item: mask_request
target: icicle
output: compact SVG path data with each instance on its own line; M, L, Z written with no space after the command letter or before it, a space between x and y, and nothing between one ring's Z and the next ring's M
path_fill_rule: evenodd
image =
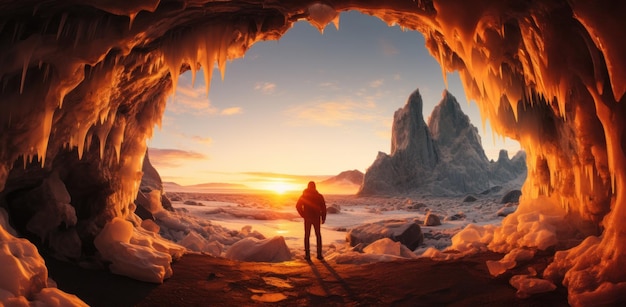
M229 34L233 31L231 26L227 26L220 32L218 37L221 37L220 42L218 49L217 57L218 67L220 71L222 80L224 80L225 77L226 63L230 38L227 34Z
M209 32L205 38L204 43L204 55L202 64L204 73L205 80L206 92L207 96L209 95L210 87L214 66L216 59L216 51L215 45L217 42L219 37L214 30Z
M74 38L74 48L78 47L79 41L80 41L84 25L82 21L79 21L77 26L76 31Z
M46 150L47 150L49 140L52 124L53 117L54 113L54 109L52 110L46 110L41 123L42 135L39 136L41 139L36 149L37 154L41 159L41 164L43 168L45 165Z
M124 139L124 136L126 124L124 117L121 117L118 122L120 124L117 126L113 127L109 133L108 138L109 140L110 138L111 143L115 150L116 154L116 158L118 163L120 162L121 152L121 146Z
M82 159L83 154L87 137L86 137L90 127L84 124L78 123L76 128L76 132L74 136L73 135L74 140L74 144L71 145L76 146L77 146L79 159Z
M29 53L27 53L27 54L23 61L23 66L21 79L20 88L20 92L18 93L22 94L23 92L26 75L28 68L31 54Z
M137 13L132 13L128 15L129 19L129 25L128 30L130 31L132 28L133 23L137 15Z
M334 25L337 31L339 31L340 21L340 14L336 14L336 16L332 21L332 22Z
M308 7L309 18L309 22L315 27L323 34L324 29L328 23L332 21L335 25L338 30L339 26L339 20L337 11L329 5L319 3L315 3Z

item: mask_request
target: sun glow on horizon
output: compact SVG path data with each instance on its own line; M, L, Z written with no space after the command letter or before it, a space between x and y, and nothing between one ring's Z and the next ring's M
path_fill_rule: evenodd
M300 187L301 185L285 181L279 180L275 180L277 181L264 182L266 183L261 184L261 188L264 190L272 191L273 192L280 195L290 192L296 191L301 188Z

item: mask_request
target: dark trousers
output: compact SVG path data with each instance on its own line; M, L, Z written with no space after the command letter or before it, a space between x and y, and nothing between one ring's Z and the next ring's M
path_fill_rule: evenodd
M320 228L321 224L320 218L315 219L311 220L305 218L304 227L305 233L305 237L304 242L306 255L309 256L310 254L310 240L311 226L315 227L314 228L317 241L317 256L320 257L322 256L322 241Z

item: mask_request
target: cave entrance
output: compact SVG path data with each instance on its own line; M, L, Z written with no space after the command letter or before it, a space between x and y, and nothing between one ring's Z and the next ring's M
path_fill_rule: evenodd
M398 26L389 26L378 18L355 11L341 12L339 30L329 23L322 34L307 21L299 21L278 41L257 42L242 58L228 63L224 81L215 71L207 99L203 72L199 70L192 86L192 75L189 70L179 78L175 95L168 100L162 129L157 131L149 144L151 160L166 181L173 181L183 185L207 183L238 183L254 189L293 190L300 191L308 180L322 180L346 170L357 169L364 172L371 164L379 151L389 152L393 115L405 102L410 93L418 87L424 101L424 118L428 116L439 101L446 85L443 80L441 66L427 51L422 34L416 31L404 31ZM512 155L520 148L517 142L494 137L488 123L485 129L479 129L488 159L497 160L499 150L506 147ZM467 103L458 73L448 75L448 90L457 97L463 110L477 127L481 127L480 114L475 103ZM301 174L301 178L285 174Z

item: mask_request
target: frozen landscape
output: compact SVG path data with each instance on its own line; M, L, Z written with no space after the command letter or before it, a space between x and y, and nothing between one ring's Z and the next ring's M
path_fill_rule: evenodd
M502 188L497 192L473 195L475 199L461 196L441 197L430 196L360 197L349 195L325 195L329 212L326 223L322 225L322 232L325 260L340 263L357 263L392 260L396 257L403 258L417 257L430 247L442 251L450 246L452 236L471 223L479 225L499 225L504 216L514 211L518 202L502 202L503 195L510 190ZM165 194L171 198L175 212L162 214L180 215L183 222L192 225L189 231L178 230L174 224L169 229L161 223L161 234L181 243L191 250L207 253L216 256L229 256L235 259L241 256L228 253L229 247L245 237L268 240L278 236L283 238L289 250L289 259L282 260L302 259L304 254L303 240L304 236L303 220L294 209L298 194L277 195L189 193L172 191ZM408 254L401 254L399 244L376 249L366 249L363 254L347 242L347 234L353 228L367 224L384 222L393 221L397 223L414 223L420 226L424 242ZM437 216L442 225L426 226L424 222L428 213ZM314 247L315 238L313 233L311 240ZM281 247L271 246L273 250Z

